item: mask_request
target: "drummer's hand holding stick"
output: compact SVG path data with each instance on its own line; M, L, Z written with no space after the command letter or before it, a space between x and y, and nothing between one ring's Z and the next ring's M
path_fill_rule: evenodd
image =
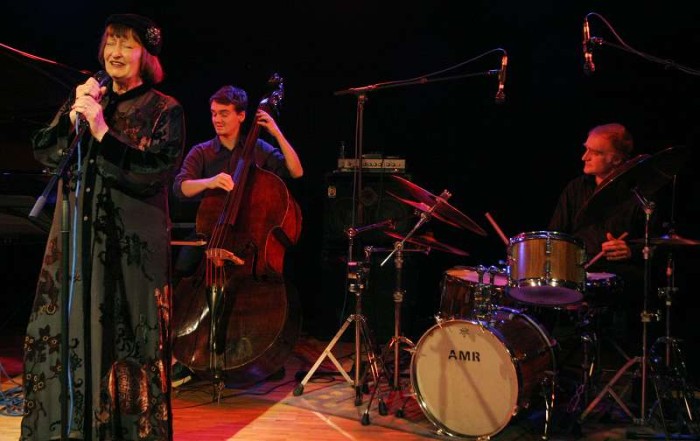
M625 232L616 239L609 231L606 235L607 241L602 243L600 252L586 264L584 265L584 269L587 269L594 263L604 256L609 260L623 260L631 257L631 250L628 245L624 240L628 236L628 232Z

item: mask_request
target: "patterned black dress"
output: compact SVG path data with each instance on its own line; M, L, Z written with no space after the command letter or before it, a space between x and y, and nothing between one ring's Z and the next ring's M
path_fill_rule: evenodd
M24 373L25 411L21 426L21 440L45 441L60 438L61 416L61 350L69 350L69 411L70 439L99 440L172 440L172 415L170 401L171 338L170 333L171 297L170 223L167 194L169 185L182 157L185 139L184 110L175 99L144 85L121 95L110 93L103 98L104 115L110 130L99 143L87 135L73 157L81 157L80 168L74 163L68 185L58 184L56 206L25 339ZM60 152L69 146L74 136L68 115L70 103L65 103L48 127L37 132L33 140L35 156L44 165L56 167L60 161ZM61 348L61 284L64 253L68 253L70 275L69 348ZM62 249L60 216L65 187L69 189L70 249Z

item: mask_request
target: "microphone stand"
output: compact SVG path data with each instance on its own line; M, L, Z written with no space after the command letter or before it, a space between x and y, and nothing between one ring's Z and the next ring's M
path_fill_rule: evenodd
M502 71L499 69L434 78L423 76L407 80L393 81L345 89L334 92L334 96L355 95L357 99L356 112L354 173L353 182L353 205L351 219L351 225L364 224L364 211L359 196L362 189L362 167L364 127L364 110L368 92L390 88L401 87L418 84L422 85L437 82L480 76L490 76L497 75ZM336 341L345 330L342 326L338 333L317 363L302 381L295 391L295 395L300 395L303 391L303 387L325 356L330 356L329 351ZM351 273L350 264L355 263L353 247L354 229L350 228L347 232L349 237L347 277L356 276L361 280L364 274L361 270L357 275ZM360 309L356 306L356 313L350 315L346 321L345 327L354 320L356 324L356 359L361 335L358 319L364 322ZM356 405L361 405L361 391L359 384L357 358L356 360L355 384L356 392ZM361 282L357 284L346 284L346 297L357 286L363 287ZM356 303L360 301L361 295L356 292ZM390 258L393 253L386 257L385 262ZM423 219L421 225L428 219ZM348 376L348 382L352 383Z
M663 65L665 69L673 68L679 71L693 75L700 75L700 71L695 69L678 63L672 60L661 58L651 55L631 47L622 40L608 21L601 15L595 12L591 12L586 15L586 21L589 16L596 16L602 20L610 30L620 43L618 44L609 42L600 37L592 36L587 41L583 41L585 45L589 45L589 52L593 45L601 46L605 45L616 48L641 57L647 60Z
M334 96L351 95L355 95L357 99L356 111L355 145L354 149L355 159L353 171L354 175L353 184L353 203L351 225L364 224L364 211L361 203L359 200L359 193L362 189L362 173L363 143L364 128L363 127L365 102L367 102L367 93L374 91L391 88L401 87L418 84L422 85L437 82L480 76L489 76L498 75L501 70L498 69L487 71L442 77L438 78L429 78L424 76L408 80L388 82L350 88L334 92Z
M36 220L40 214L51 192L59 179L62 179L63 193L61 208L61 242L62 246L61 261L61 293L60 297L61 307L61 364L62 368L60 373L61 389L61 441L68 441L68 422L69 354L68 350L69 344L69 282L70 278L69 263L70 236L69 197L70 191L68 183L71 177L69 164L79 143L88 127L88 123L81 123L76 135L64 155L40 197L38 198L28 216L32 220ZM78 175L78 179L82 178Z
M355 237L367 231L388 227L393 229L395 222L392 218L377 223L359 227L350 227L345 231L348 238L348 256L346 276L348 282L347 291L354 293L356 297L354 314L350 314L314 364L294 390L292 395L299 396L303 393L305 385L310 380L325 358L329 358L343 378L355 389L355 406L362 405L363 385L360 376L362 352L362 343L364 343L368 365L368 372L372 373L375 383L377 383L380 370L377 364L381 363L383 368L383 359L377 359L374 351L375 343L366 318L362 312L362 295L368 283L369 263L369 251L367 251L364 263L352 260ZM354 332L355 337L354 344L355 355L354 364L354 381L344 369L333 353L333 348L352 323L355 325Z

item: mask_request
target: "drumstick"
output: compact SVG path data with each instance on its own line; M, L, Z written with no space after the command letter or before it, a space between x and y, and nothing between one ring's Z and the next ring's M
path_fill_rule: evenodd
M491 216L490 213L486 212L485 215L488 220L496 231L506 246L509 245L509 241L502 231Z
M586 269L598 260L603 257L605 251L601 250L596 256L587 263L584 265L584 269ZM615 240L621 240L627 237L629 232L625 232L621 235Z

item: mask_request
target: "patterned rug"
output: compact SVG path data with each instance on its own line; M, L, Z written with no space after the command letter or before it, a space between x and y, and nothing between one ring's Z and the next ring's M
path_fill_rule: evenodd
M23 335L11 335L3 337L0 343L0 373L9 377L13 377L22 373L23 338Z
M362 405L355 407L355 391L346 381L335 381L319 388L317 384L307 384L304 392L298 396L290 396L284 399L282 403L323 413L356 420L360 424L373 424L423 436L429 439L452 440L456 438L440 432L438 425L451 425L438 421L436 425L428 419L418 404L414 396L410 394L409 387L395 392L385 381L380 382L382 400L386 406L386 411L383 416L379 411L379 401L375 395L368 413L367 408L370 398L369 394L364 394ZM531 415L527 418L513 418L508 426L498 433L498 440L533 440L540 439L542 434L542 422L538 416ZM403 416L397 416L397 411L402 411Z
M436 439L449 439L436 433L436 428L427 420L414 399L410 397L403 398L404 391L396 391L384 395L383 400L386 405L386 415L380 415L378 407L379 402L376 396L368 413L366 412L370 397L367 393L363 396L362 405L355 406L355 389L345 381L336 381L326 386L306 392L298 396L291 396L281 401L286 404L328 414L355 420L359 423L375 424ZM404 402L403 411L403 417L397 417L396 412L401 409ZM365 422L363 423L363 415L365 415Z
M445 433L459 427L457 420L472 417L474 403L454 403L449 406L456 412L448 422L433 416L432 418L421 408L411 385L409 369L410 353L401 353L401 365L399 383L402 387L394 391L393 382L391 353L378 356L384 360L388 375L381 374L379 381L379 393L371 397L375 381L369 383L369 390L365 389L360 406L355 405L355 390L338 372L329 359L325 358L316 373L304 386L302 395L295 396L290 392L279 401L285 404L356 421L360 424L376 425L418 435L427 439L452 440L459 438ZM522 411L512 418L504 428L496 434L500 441L520 440L524 441L541 439L544 429L544 411ZM326 347L325 343L311 339L297 345L294 357L290 357L287 364L287 372L291 374L296 367L302 370L295 376L295 385L299 386L302 377L300 374L309 368ZM335 348L336 356L347 372L352 372L352 361L354 353L352 344L340 342ZM380 397L383 404L380 413ZM371 398L371 407L366 411ZM423 397L422 402L430 401ZM318 375L325 372L330 375Z

